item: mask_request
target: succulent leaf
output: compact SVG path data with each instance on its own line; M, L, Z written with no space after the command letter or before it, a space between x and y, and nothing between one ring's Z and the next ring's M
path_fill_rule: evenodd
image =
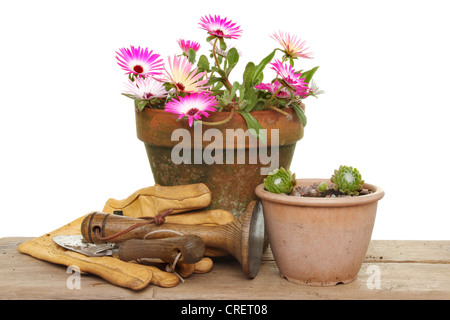
M335 170L333 176L332 174L331 180L334 184L333 188L345 194L350 195L358 195L360 190L362 190L362 185L364 184L364 180L361 179L361 175L357 169L349 166L345 166L341 165L339 169Z
M267 191L278 194L284 193L287 194L291 194L296 184L295 174L292 174L289 169L285 170L282 166L281 168L277 169L270 173L264 180L264 186Z
M328 184L324 182L323 182L319 184L317 188L319 191L320 192L324 192L328 190Z

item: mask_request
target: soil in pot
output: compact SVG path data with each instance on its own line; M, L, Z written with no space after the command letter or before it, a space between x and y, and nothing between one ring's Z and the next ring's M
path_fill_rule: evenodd
M313 185L298 186L293 189L291 196L302 197L306 197L329 198L341 198L359 196L370 194L374 191L367 188L363 188L358 195L349 195L342 192L338 190L334 190L332 184L327 184L328 188L324 191L321 191L318 183L311 184Z

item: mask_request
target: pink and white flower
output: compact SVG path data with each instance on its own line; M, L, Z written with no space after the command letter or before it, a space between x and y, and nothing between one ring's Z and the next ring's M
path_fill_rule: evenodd
M312 59L312 53L304 52L310 48L305 48L305 41L302 42L297 36L286 33L280 31L277 33L275 32L271 37L279 43L281 44L284 49L285 54L291 57L296 58L298 57L303 58Z
M133 75L146 77L149 76L157 76L162 74L163 66L163 59L157 59L161 56L152 52L146 48L136 47L132 46L129 48L121 48L117 53L116 59L118 60L118 64L127 72L124 74L133 74Z
M176 87L178 92L198 92L207 90L211 87L204 85L210 80L206 78L202 80L202 77L206 76L206 72L198 72L198 68L193 69L193 64L191 64L186 56L179 56L174 55L172 61L170 58L168 59L170 72L166 69L167 80L173 83Z
M310 90L308 87L308 83L304 82L304 78L301 78L301 73L295 73L295 71L291 65L284 64L284 63L277 59L274 63L269 64L272 65L271 69L275 71L279 77L283 80L284 84L285 84L301 96L305 97L309 94Z
M130 80L124 85L126 90L122 93L130 98L144 100L149 100L157 98L164 99L166 98L168 93L165 88L162 82L158 81L151 77L143 78L141 77L137 77L134 82Z
M193 93L184 97L178 97L178 99L173 99L166 104L165 109L166 112L170 112L179 115L179 119L186 117L188 118L189 124L192 127L194 120L200 120L202 116L209 117L209 112L213 112L217 111L215 107L218 105L218 102L214 96L212 96L205 92L199 93Z
M213 17L210 15L201 18L201 22L199 23L202 29L206 30L211 36L214 36L219 38L223 38L236 39L240 37L242 30L240 30L240 26L236 26L236 23L232 23L232 20L228 21L227 18L221 18L220 16L216 15Z
M189 54L189 49L193 49L196 53L200 48L200 44L197 42L188 40L180 39L177 41L184 54L188 56Z

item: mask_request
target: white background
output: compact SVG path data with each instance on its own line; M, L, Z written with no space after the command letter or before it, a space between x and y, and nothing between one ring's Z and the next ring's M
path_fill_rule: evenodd
M450 156L448 150L450 105L448 93L450 65L448 1L404 1L400 0L356 1L148 1L83 1L16 1L1 1L0 10L0 75L0 132L1 142L0 173L0 236L38 236L51 231L93 210L101 210L107 198L123 199L136 190L154 183L143 144L136 137L132 100L120 95L126 77L115 61L115 50L132 45L148 47L164 57L180 52L176 40L182 38L202 42L202 53L207 53L206 33L198 27L199 18L207 14L218 14L242 25L243 36L233 43L244 53L231 79L241 81L242 70L248 61L258 62L276 47L277 43L268 36L281 29L297 35L307 42L316 58L297 62L296 69L306 69L319 65L315 80L327 94L306 100L308 122L303 139L298 143L291 169L301 178L330 177L334 169L343 164L357 166L366 181L384 188L386 194L380 203L372 239L412 239L449 240L450 211L448 205ZM268 71L265 80L271 79Z

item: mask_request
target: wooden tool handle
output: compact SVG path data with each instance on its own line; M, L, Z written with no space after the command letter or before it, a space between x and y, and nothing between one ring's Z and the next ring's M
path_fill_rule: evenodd
M227 252L235 257L241 264L244 271L251 279L255 277L258 271L261 259L263 249L264 233L264 222L261 202L253 201L248 204L244 213L233 221L223 225L214 226L164 223L161 225L156 225L151 221L97 212L89 214L83 219L81 226L81 233L86 241L92 243L101 243L113 238L116 243L122 241L133 239L160 239L174 236L174 233L185 235L196 235L200 237L207 248L219 249Z
M243 233L241 221L237 219L233 222L224 225L214 226L179 224L164 223L159 226L152 223L148 225L144 219L139 219L96 212L86 216L81 225L81 233L86 241L92 243L100 243L108 241L121 242L131 239L158 239L170 237L174 237L176 233L184 235L198 235L203 241L205 246L222 249L233 255L241 262L242 258L241 252L242 246L242 237L248 237L248 231ZM112 236L115 240L110 240Z
M127 261L136 260L142 258L159 258L166 262L173 262L180 252L181 254L178 261L181 262L191 264L199 261L204 257L205 246L201 238L195 235L185 235L187 236L182 236L159 239L146 240L136 239L127 240L119 245L118 255L120 260Z

